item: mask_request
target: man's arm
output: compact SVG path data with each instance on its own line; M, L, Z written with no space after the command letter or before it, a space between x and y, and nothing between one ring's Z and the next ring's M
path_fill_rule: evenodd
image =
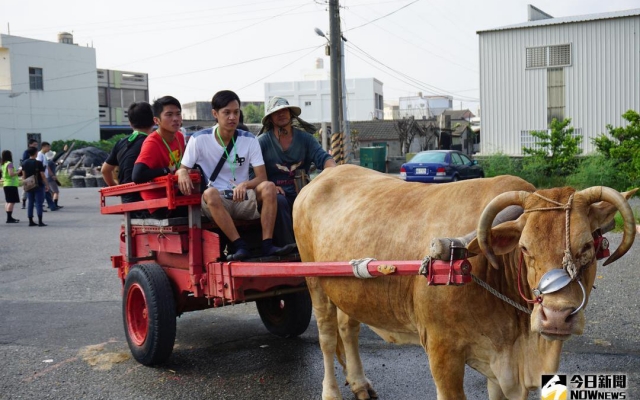
M142 163L135 163L133 169L132 178L135 183L143 183L148 182L157 177L168 175L170 173L170 169L168 167L158 168L149 168L146 164Z
M330 158L325 161L325 163L323 169L334 167L338 166L333 158Z
M101 172L104 180L107 185L109 186L113 186L117 184L113 177L113 173L115 170L115 166L111 165L106 162L104 162L101 168Z

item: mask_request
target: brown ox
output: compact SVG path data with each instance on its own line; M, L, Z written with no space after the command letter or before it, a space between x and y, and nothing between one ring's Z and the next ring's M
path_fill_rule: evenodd
M635 232L632 212L624 196L632 196L632 191L623 195L612 189L599 187L578 191L567 187L536 191L532 185L516 177L506 176L438 185L407 183L395 178L354 166L341 166L324 172L301 192L294 206L295 235L303 261L335 261L373 257L379 260L416 260L428 254L431 239L437 237L461 237L477 229L478 235L466 248L480 256L471 258L473 274L509 298L532 311L530 315L495 297L475 282L461 287L429 286L423 276L379 277L375 279L342 278L308 278L324 361L323 399L342 399L334 372L334 354L345 366L346 379L358 400L378 397L363 370L358 350L358 334L362 321L388 342L420 344L427 352L439 399L465 399L463 388L465 363L487 376L489 399L525 399L529 391L540 386L541 375L556 372L563 341L573 334L581 334L585 323L584 310L580 305L587 300L593 284L597 266L592 232L611 221L617 208L622 213L625 223L623 242L606 263L613 262L631 247ZM523 260L522 292L531 300L544 274L555 269L562 273L565 244L566 211L561 205L568 204L570 195L570 253L577 268L576 280L561 275L567 285L552 293L542 294L542 304L528 305L519 295L517 281L520 256ZM490 227L499 211L510 205L522 206L525 211L516 219Z

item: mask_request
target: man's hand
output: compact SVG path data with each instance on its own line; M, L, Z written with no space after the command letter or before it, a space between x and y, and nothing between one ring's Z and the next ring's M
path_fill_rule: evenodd
M175 172L178 177L178 185L181 192L185 195L190 195L193 188L193 184L190 177L187 169L182 167Z
M276 186L276 190L277 194L280 194L285 195L285 192L282 187L278 186Z
M233 193L233 201L236 202L241 202L245 200L245 197L247 193L247 182L245 181L246 182L242 182L234 188Z

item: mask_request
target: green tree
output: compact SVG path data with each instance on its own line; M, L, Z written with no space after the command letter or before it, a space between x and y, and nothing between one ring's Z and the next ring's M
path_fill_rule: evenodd
M264 108L264 104L262 104L258 107L252 104L250 104L245 107L243 111L245 124L248 123L260 123L265 114Z
M594 139L594 144L598 152L607 158L613 160L616 168L621 171L623 176L626 176L630 184L637 184L640 179L640 114L633 110L628 110L621 117L629 123L624 127L618 127L614 128L611 124L607 124L608 135L603 134L599 137Z
M574 128L567 126L571 123L571 119L567 118L560 122L554 118L551 123L550 127L550 131L535 131L530 134L538 139L535 148L531 148L523 147L523 151L526 156L523 166L526 170L527 166L534 167L538 172L541 172L548 177L556 175L566 176L572 173L575 169L578 163L576 156L581 152L579 145L582 139L580 136L573 136Z

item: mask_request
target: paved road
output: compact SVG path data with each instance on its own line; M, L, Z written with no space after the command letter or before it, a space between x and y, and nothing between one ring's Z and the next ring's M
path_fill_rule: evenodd
M63 189L61 196L62 211L45 213L46 228L27 227L25 223L0 226L0 381L0 399L175 399L179 398L242 399L320 399L323 371L315 321L300 338L292 340L279 339L266 332L252 303L186 314L178 320L177 343L168 364L155 368L144 367L131 359L124 336L121 313L120 284L108 258L118 250L119 217L99 215L97 189ZM631 388L629 399L640 398L640 315L637 292L640 270L640 246L637 242L629 255L598 273L597 288L591 296L587 316L589 321L584 335L570 340L564 348L561 370L569 373L627 373ZM435 389L429 374L427 360L422 348L388 345L364 327L360 343L366 369L382 399L435 399ZM468 370L466 389L470 400L487 398L484 379L472 370ZM620 234L609 234L613 247L619 243ZM16 210L16 217L25 220L24 210ZM353 398L345 386L342 390L345 399ZM540 398L533 393L529 399Z

